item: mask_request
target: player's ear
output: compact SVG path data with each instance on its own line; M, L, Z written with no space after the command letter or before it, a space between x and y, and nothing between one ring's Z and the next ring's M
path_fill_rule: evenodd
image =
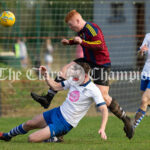
M89 77L87 76L89 75L85 73L85 78Z
M76 20L79 25L80 21L79 18L78 20L77 18Z

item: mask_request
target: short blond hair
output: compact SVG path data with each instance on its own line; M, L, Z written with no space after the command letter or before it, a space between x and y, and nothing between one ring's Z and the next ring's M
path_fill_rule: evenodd
M81 14L74 9L75 10L71 10L70 13L69 11L65 18L65 22L68 23L68 21L72 18L77 15L81 17L82 17Z

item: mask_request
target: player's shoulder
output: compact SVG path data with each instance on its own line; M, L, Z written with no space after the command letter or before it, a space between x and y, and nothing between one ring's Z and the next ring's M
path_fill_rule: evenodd
M99 92L99 88L92 82L91 81L87 88L95 95L95 93Z
M86 30L87 30L89 35L92 36L96 36L98 32L98 28L96 24L89 22L87 22L85 26Z

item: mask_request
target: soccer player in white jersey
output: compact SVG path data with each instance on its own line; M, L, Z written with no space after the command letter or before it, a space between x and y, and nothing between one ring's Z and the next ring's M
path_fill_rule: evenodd
M55 82L54 80L50 78L47 72L46 67L42 66L40 68L41 73L44 75L46 83L53 89L57 91L59 91L65 89L69 89L69 91L66 99L63 104L59 107L50 110L45 112L42 114L38 115L31 120L28 120L27 122L20 125L5 133L0 132L0 140L9 141L10 141L12 137L17 136L15 135L25 134L29 131L35 129L41 129L31 134L28 138L29 142L40 142L47 141L52 137L59 136L63 135L67 133L74 127L76 127L80 120L84 117L93 101L94 101L102 113L102 120L100 128L98 132L101 136L102 139L106 140L107 138L105 131L106 124L108 119L108 110L105 102L100 91L96 86L90 79L87 73L88 73L90 68L88 64L82 62L77 65L78 64L74 63L75 68L76 67L81 65L86 74L78 74L78 78L72 74L72 76L67 80L60 83ZM80 78L80 77L84 77L85 78ZM78 82L78 81L82 81L83 82Z
M140 53L143 57L143 54L146 54L147 52L147 58L143 69L141 75L141 88L140 86L142 93L142 99L140 107L137 111L135 117L134 124L134 128L136 128L139 124L145 115L147 108L148 105L150 105L150 33L147 33L145 37L143 42L140 48L139 54Z

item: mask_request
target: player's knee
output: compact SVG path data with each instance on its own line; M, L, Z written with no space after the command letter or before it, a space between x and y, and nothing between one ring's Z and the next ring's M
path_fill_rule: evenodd
M147 105L148 103L148 99L146 95L143 95L142 100L142 105Z
M25 123L25 127L29 129L33 129L36 128L36 123L34 121L30 120L29 120Z
M37 142L36 138L32 135L32 134L28 136L28 142L33 142L31 143L36 142Z

